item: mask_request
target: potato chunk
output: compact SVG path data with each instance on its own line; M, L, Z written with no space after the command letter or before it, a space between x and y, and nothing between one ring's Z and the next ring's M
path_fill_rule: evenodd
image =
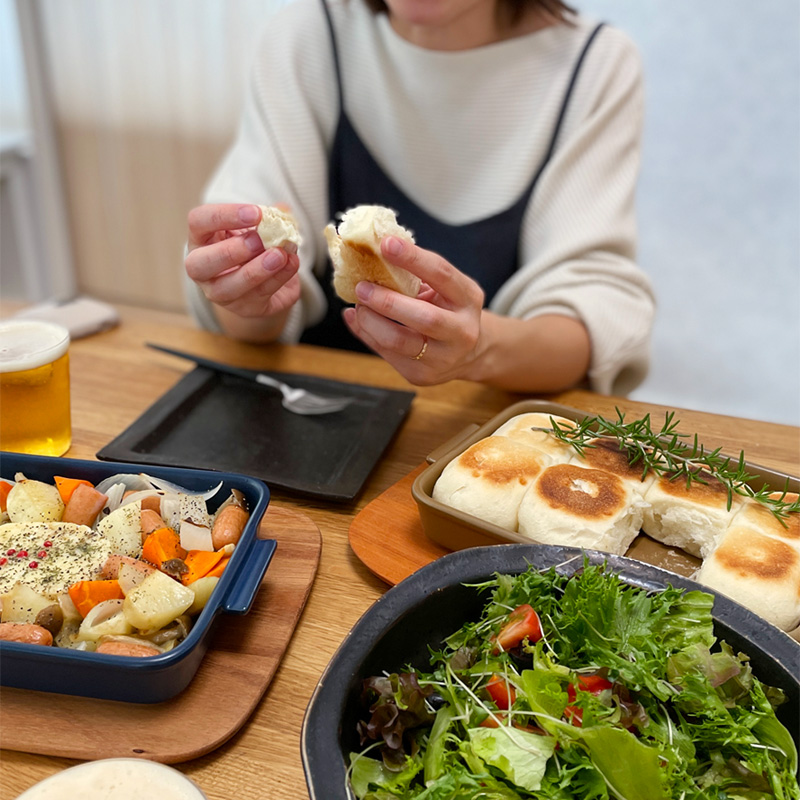
M124 600L123 607L126 618L136 628L143 631L153 631L164 627L186 611L193 603L195 599L194 592L159 570L150 574L140 583L129 591Z

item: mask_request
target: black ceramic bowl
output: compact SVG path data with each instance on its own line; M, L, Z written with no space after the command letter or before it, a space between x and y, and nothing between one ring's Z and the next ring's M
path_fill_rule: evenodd
M213 511L235 488L243 493L250 509L250 517L230 561L206 605L185 640L169 652L145 658L126 657L12 642L0 642L0 685L19 688L139 703L161 702L176 695L190 683L207 649L213 627L222 613L243 614L249 612L276 547L275 540L259 539L256 535L269 501L269 490L263 482L243 475L205 470L140 466L121 462L104 462L26 455L4 452L0 454L0 477L11 479L19 471L28 478L49 482L57 475L89 480L94 484L116 474L145 472L193 491L206 491L222 481L222 488L208 503Z
M470 548L443 556L395 586L369 608L338 649L321 678L306 710L301 739L302 758L311 800L334 800L354 797L345 780L349 753L360 749L356 733L361 679L385 671L399 670L408 664L423 670L430 666L429 645L439 648L444 638L469 621L477 621L488 597L463 584L478 583L490 579L494 573L516 574L526 571L530 565L543 570L556 566L560 574L570 575L582 566L584 551L592 564L607 563L626 583L652 591L665 589L669 585L687 590L709 590L692 581L643 562L599 552L532 544L512 544ZM713 610L716 637L726 640L735 651L749 654L754 674L766 684L782 688L788 700L779 708L778 716L797 739L800 716L800 647L788 635L727 598L716 595Z

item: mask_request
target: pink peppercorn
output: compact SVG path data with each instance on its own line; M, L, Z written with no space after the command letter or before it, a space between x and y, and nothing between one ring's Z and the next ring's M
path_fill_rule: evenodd
M34 569L38 568L38 562L34 561L31 561L28 566L30 566L28 567Z

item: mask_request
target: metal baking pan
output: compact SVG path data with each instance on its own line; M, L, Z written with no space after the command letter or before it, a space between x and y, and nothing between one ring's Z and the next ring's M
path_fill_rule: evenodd
M25 689L138 703L157 703L177 695L190 683L209 645L213 628L222 614L246 614L250 609L278 544L273 540L256 538L258 529L269 502L269 490L263 482L243 475L211 471L155 467L144 470L139 466L123 462L102 462L26 455L4 452L0 454L0 477L11 479L20 471L28 478L49 482L57 475L89 480L93 485L114 474L144 472L194 491L206 491L222 481L223 486L208 503L212 511L235 489L242 491L250 510L250 517L232 556L206 606L196 619L186 639L169 652L144 658L126 657L12 642L0 642L0 685Z
M574 408L546 401L530 400L520 402L508 407L481 426L476 425L431 453L428 459L431 463L415 480L412 486L412 495L417 505L425 534L433 541L451 550L495 544L530 543L530 539L516 532L504 529L434 500L432 494L434 485L447 464L479 440L490 435L511 418L522 413L537 412L578 421L592 415ZM640 533L626 555L687 576L691 575L700 564L700 560L675 548L667 547ZM800 478L746 462L747 472L755 477L749 482L756 491L766 485L778 491L800 492Z

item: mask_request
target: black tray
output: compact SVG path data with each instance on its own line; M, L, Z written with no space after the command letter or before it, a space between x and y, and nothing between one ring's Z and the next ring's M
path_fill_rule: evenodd
M356 496L409 411L414 393L328 380L312 376L272 372L268 374L293 385L324 394L352 396L355 402L338 413L316 416L299 416L283 409L279 392L248 380L196 366L130 426L96 454L98 459L124 461L147 465L176 466L238 472L259 478L270 486L333 500L351 500Z

